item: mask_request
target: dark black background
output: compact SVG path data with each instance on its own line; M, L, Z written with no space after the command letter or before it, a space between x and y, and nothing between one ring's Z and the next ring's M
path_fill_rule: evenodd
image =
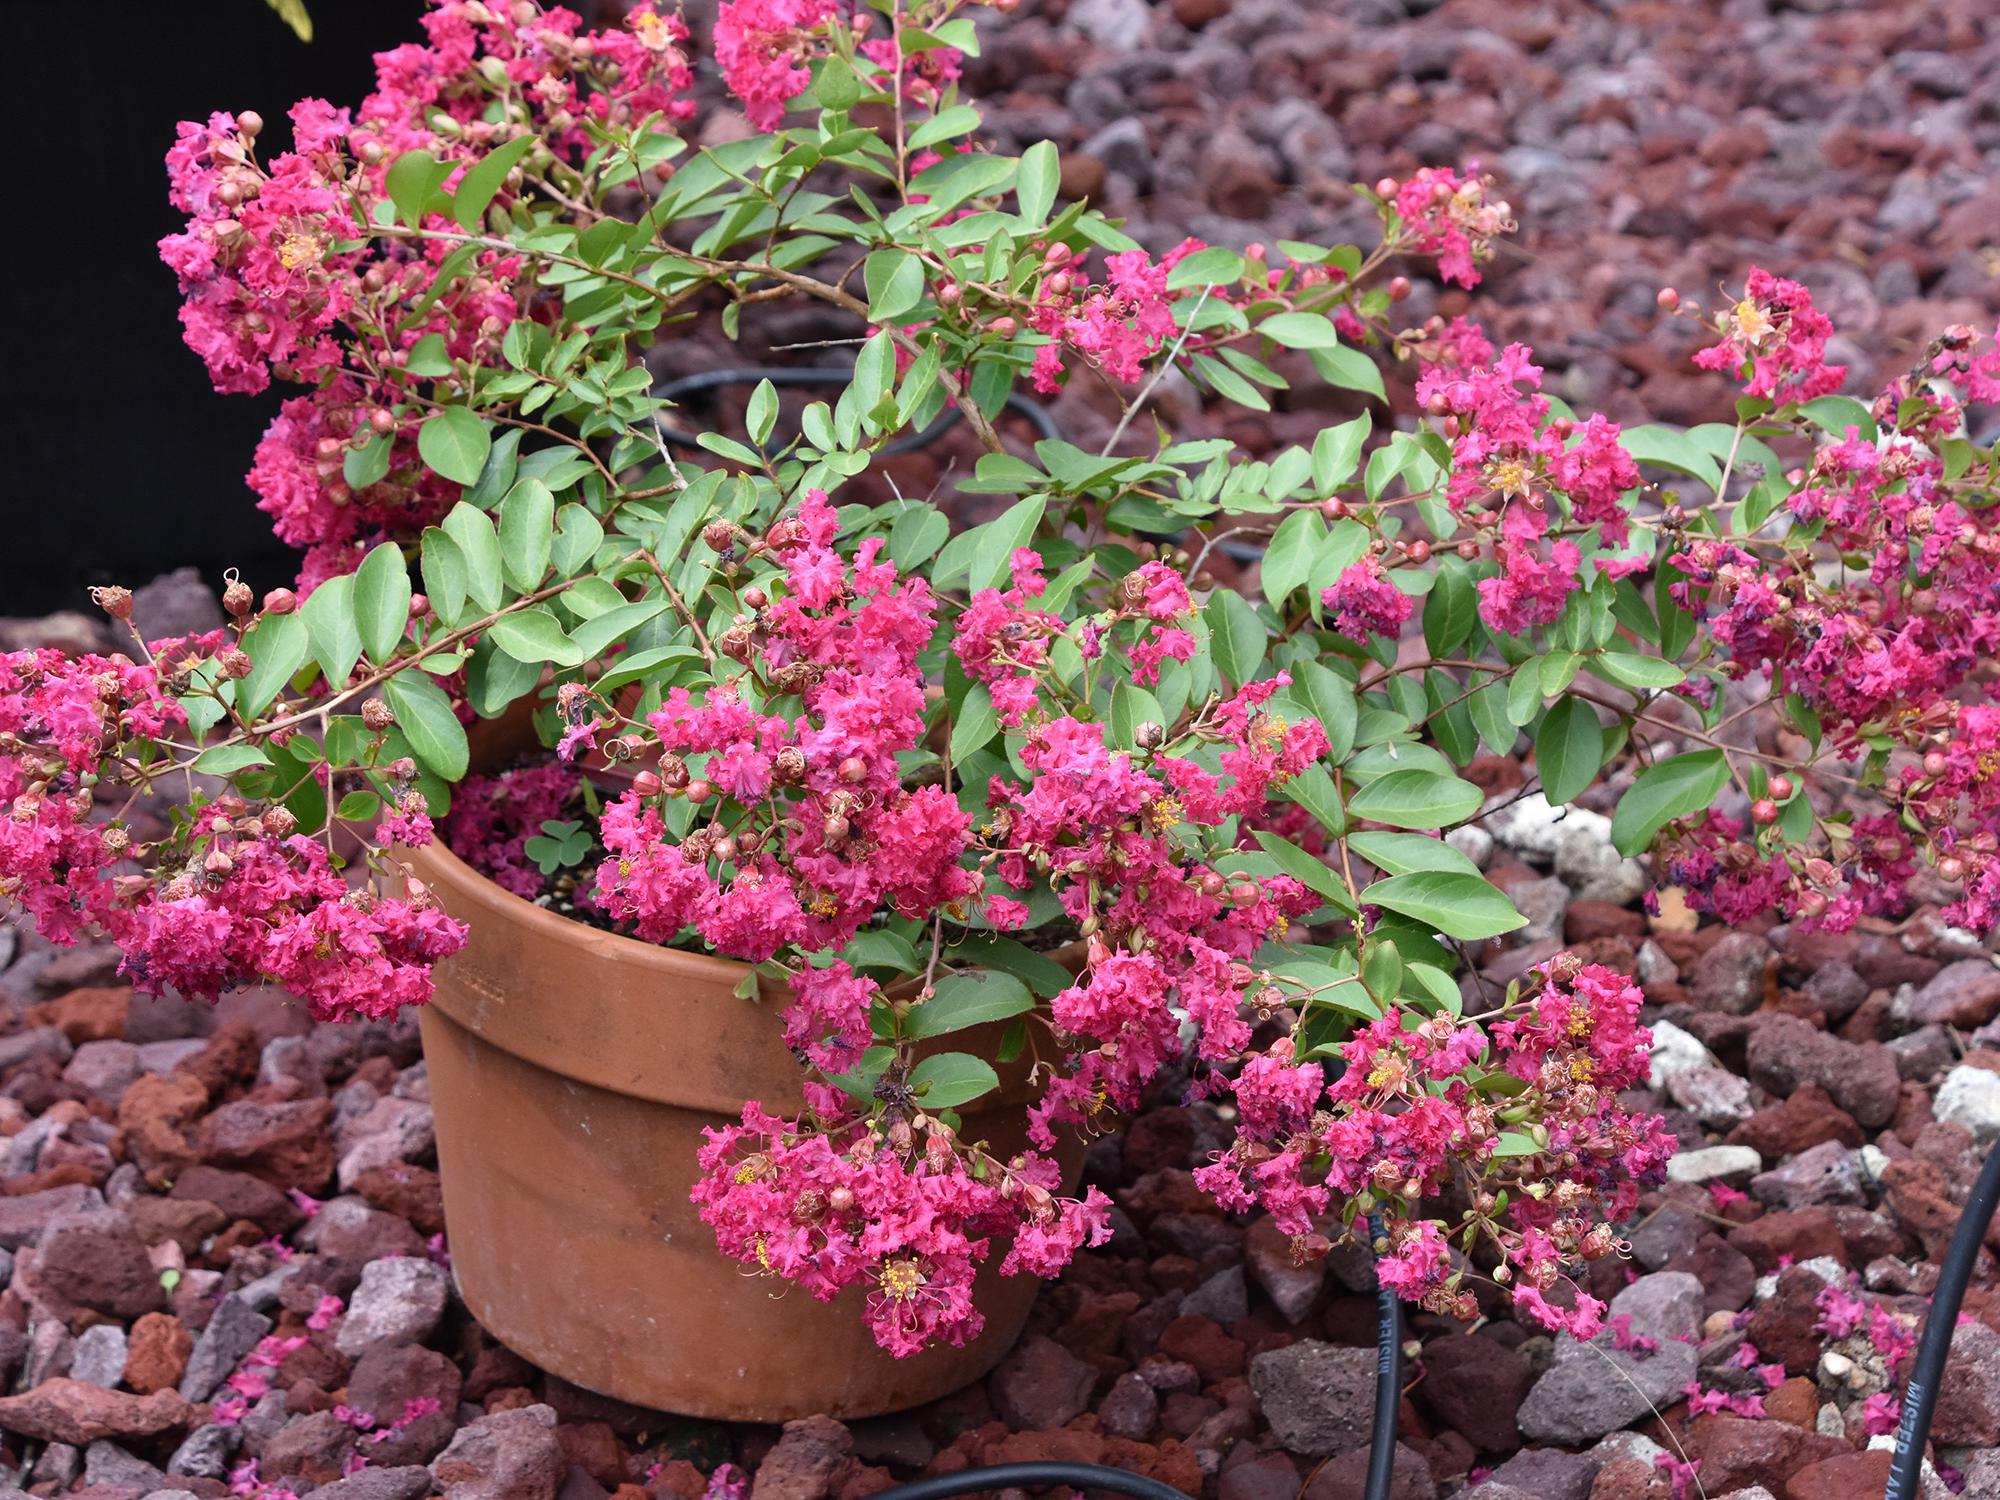
M308 0L316 39L302 44L261 0L0 0L9 61L8 223L3 234L9 312L1 463L7 523L0 552L0 615L25 615L81 605L92 582L140 583L179 564L195 563L212 577L234 564L259 588L288 583L296 569L243 482L257 438L286 392L276 388L258 397L216 395L198 358L181 343L176 283L154 246L181 223L167 201L163 159L178 120L253 107L266 117L271 145L287 144L289 104L311 94L353 106L370 90L373 53L420 36L421 0Z

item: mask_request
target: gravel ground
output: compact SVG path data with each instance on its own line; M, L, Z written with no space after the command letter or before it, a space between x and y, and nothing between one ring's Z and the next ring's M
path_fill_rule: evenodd
M1189 1176L1223 1135L1211 1111L1163 1102L1093 1150L1090 1171L1119 1205L1118 1236L1044 1291L1023 1344L984 1385L903 1418L758 1429L693 1423L608 1402L536 1371L488 1339L450 1293L424 1075L412 1026L314 1027L279 996L237 996L214 1009L132 999L103 950L56 951L0 927L0 1390L0 1472L42 1496L314 1492L335 1500L698 1500L858 1500L902 1476L1055 1455L1122 1464L1216 1500L1358 1498L1373 1376L1373 1304L1364 1260L1293 1268L1271 1226L1218 1215ZM1468 312L1540 350L1562 395L1623 417L1703 421L1726 399L1686 370L1687 329L1655 318L1653 292L1667 282L1706 295L1756 262L1807 280L1843 329L1858 391L1949 321L1989 321L2000 298L2000 23L1983 3L1403 3L1392 0L1050 0L996 24L975 74L999 145L1054 134L1072 190L1093 192L1159 247L1190 231L1223 243L1364 233L1344 184L1472 155L1501 177L1523 229L1473 298L1420 285L1408 312ZM1641 977L1660 1038L1652 1093L1684 1141L1674 1183L1648 1200L1628 1260L1599 1266L1595 1289L1630 1319L1591 1350L1494 1317L1474 1329L1419 1315L1398 1460L1399 1500L1641 1500L1680 1493L1751 1500L1874 1500L1886 1478L1886 1440L1869 1435L1972 1174L2000 1127L2000 968L1924 910L1900 928L1832 938L1646 918L1639 870L1617 860L1588 810L1556 822L1530 798L1500 822L1490 868L1535 923L1482 955L1482 977L1501 983L1566 942ZM1933 1494L2000 1495L2000 1276L1989 1252L1967 1300L1938 1414ZM1227 427L1252 450L1309 436L1327 411L1283 408ZM90 621L9 622L4 643L90 643ZM1080 383L1058 414L1080 442L1112 417ZM183 575L147 617L178 609L194 629L214 602ZM1496 792L1520 784L1517 766L1479 768Z

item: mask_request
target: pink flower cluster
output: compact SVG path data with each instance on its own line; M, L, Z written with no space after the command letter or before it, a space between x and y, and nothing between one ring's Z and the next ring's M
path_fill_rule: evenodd
M668 941L691 924L714 949L733 957L763 962L789 946L810 952L839 950L880 908L923 913L972 899L978 881L957 863L967 844L970 819L940 786L905 790L897 758L922 737L925 683L917 658L931 637L934 602L927 583L900 577L874 538L848 563L832 546L839 523L823 492L814 491L758 545L784 567L785 590L724 639L769 697L798 696L799 711L783 715L754 710L731 682L692 694L677 688L648 722L660 748L660 770L605 808L600 831L610 857L597 869L596 896L605 911L649 941ZM666 837L662 806L667 795L687 797L703 820L675 841Z
M912 1354L939 1340L961 1345L978 1335L985 1323L972 1299L973 1279L998 1234L1013 1235L1001 1273L1053 1276L1081 1245L1101 1243L1109 1234L1109 1202L1094 1187L1080 1200L1057 1197L1060 1170L1051 1159L1030 1155L1003 1164L982 1157L977 1176L942 1124L916 1130L904 1113L884 1124L819 1129L775 1119L752 1103L739 1126L710 1132L694 1197L725 1254L801 1286L824 1302L851 1286L868 1285L865 1319L882 1347L897 1355Z
M824 24L839 13L838 0L723 0L718 8L714 36L715 54L726 84L742 103L746 117L754 128L767 131L779 125L789 100L805 90L812 78L807 65Z
M1420 1206L1464 1173L1479 1184L1475 1230L1499 1252L1517 1312L1586 1340L1600 1328L1604 1305L1563 1280L1564 1264L1601 1258L1618 1248L1611 1227L1633 1213L1641 1186L1662 1180L1672 1142L1657 1118L1630 1115L1617 1094L1645 1077L1649 1033L1636 1024L1641 991L1622 976L1564 955L1530 973L1532 988L1522 1003L1485 1029L1440 1012L1409 1028L1394 1009L1341 1045L1339 1075L1329 1084L1317 1064L1296 1062L1287 1037L1245 1061L1232 1086L1241 1122L1236 1143L1196 1179L1229 1208L1264 1207L1304 1253L1326 1246L1314 1229L1334 1200L1371 1192L1383 1204L1389 1239L1379 1274L1404 1297L1453 1316L1476 1316L1442 1229ZM1505 1157L1500 1103L1473 1089L1471 1079L1487 1069L1509 1073L1525 1086L1507 1112L1534 1121L1539 1134ZM1503 1216L1492 1207L1500 1185L1515 1189Z
M189 216L185 230L161 240L161 256L179 277L186 342L202 357L219 392L255 394L277 377L317 388L286 402L261 442L248 481L282 540L308 550L300 581L307 588L356 566L366 546L385 537L412 538L456 499L459 490L418 461L407 356L422 340L438 338L447 357L477 366L501 365L501 336L535 299L520 256L488 247L459 255L460 227L446 214L425 217L426 238L364 236L396 160L419 149L465 169L528 132L580 163L593 145L580 122L629 128L655 116L689 117L685 26L647 3L632 9L621 28L586 34L572 11L444 0L423 16L426 38L376 55L376 88L355 112L310 98L291 109L294 150L260 160L261 119L249 113L184 123L167 158L171 203ZM381 475L357 487L344 475L345 456L370 442L389 444ZM516 123L495 125L487 113L502 92Z
M1081 257L1058 243L1047 250L1039 295L1028 325L1049 339L1035 353L1031 376L1036 390L1051 395L1062 387L1066 357L1081 355L1118 382L1135 383L1143 378L1145 363L1178 335L1173 306L1193 294L1186 290L1169 290L1168 277L1175 265L1206 246L1190 237L1153 262L1141 249L1106 256L1104 282L1089 283Z
M1400 220L1407 249L1437 258L1441 277L1469 289L1481 280L1476 264L1490 256L1492 241L1513 228L1508 204L1487 198L1488 183L1471 164L1463 178L1451 168L1424 168L1399 184L1388 178L1376 185L1377 195L1391 203Z
M426 899L389 897L349 886L319 842L286 833L293 819L282 807L257 812L231 796L192 809L172 839L151 849L137 848L120 820L100 817L99 795L120 788L134 792L133 747L186 723L180 706L162 692L155 671L120 657L67 658L51 650L0 655L0 796L9 808L0 825L0 893L22 907L49 939L67 945L93 929L110 936L124 953L123 969L142 992L213 997L229 989L272 981L302 997L320 1019L386 1016L430 998L430 964L463 945L464 928ZM146 854L157 867L156 877L118 874L121 862Z
M1723 342L1695 353L1695 363L1705 369L1743 374L1746 394L1779 403L1807 400L1839 390L1847 368L1824 363L1826 343L1833 330L1830 319L1813 307L1809 291L1801 283L1775 276L1759 267L1750 269L1744 297L1717 321Z
M1453 457L1445 498L1453 513L1476 528L1476 546L1490 545L1499 572L1478 582L1481 618L1495 633L1518 634L1559 619L1571 595L1581 586L1585 551L1571 533L1596 531L1591 559L1598 571L1620 577L1645 567L1644 558L1617 556L1629 539L1629 520L1622 496L1640 482L1637 465L1621 443L1619 426L1597 415L1578 425L1568 419L1548 420L1549 404L1539 393L1542 372L1523 345L1509 345L1491 364L1455 358L1429 364L1418 384L1418 399L1443 425ZM1449 346L1454 354L1490 357L1490 348L1475 332L1462 330Z

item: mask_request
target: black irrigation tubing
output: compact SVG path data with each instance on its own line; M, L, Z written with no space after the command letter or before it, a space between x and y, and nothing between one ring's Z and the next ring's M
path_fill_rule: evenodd
M948 1500L969 1494L1063 1486L1082 1491L1105 1491L1141 1500L1190 1500L1183 1492L1161 1482L1118 1468L1097 1464L1045 1461L996 1465L916 1480L878 1493L871 1500ZM1399 1301L1392 1289L1377 1285L1380 1314L1376 1406L1364 1500L1390 1500L1403 1374L1402 1335ZM1371 1214L1367 1222L1372 1241L1384 1233L1381 1217Z
M2000 1142L1995 1142L1963 1207L1931 1300L1910 1383L1906 1388L1884 1500L1916 1500L1932 1418L1962 1300L1985 1234L2000 1203Z
M840 368L771 366L767 367L732 367L686 375L656 387L652 394L668 399L731 386L769 380L775 386L845 386L853 379L853 370ZM957 407L949 405L929 426L917 433L884 446L879 456L892 456L926 447L963 419ZM1005 408L1024 416L1045 439L1060 439L1061 432L1047 408L1018 393L1009 394ZM687 450L699 447L697 435L662 422L660 430L665 440Z

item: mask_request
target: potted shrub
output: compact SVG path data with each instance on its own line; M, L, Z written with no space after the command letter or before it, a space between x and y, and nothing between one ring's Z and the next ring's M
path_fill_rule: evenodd
M1265 1209L1308 1257L1377 1216L1383 1281L1433 1312L1469 1317L1492 1284L1531 1322L1589 1337L1603 1312L1568 1273L1620 1250L1618 1226L1664 1169L1671 1138L1619 1100L1648 1070L1636 985L1566 952L1495 991L1467 959L1525 919L1481 872L1476 824L1507 806L1462 773L1525 742L1546 805L1597 800L1619 855L1643 855L1697 912L1843 927L1938 890L1959 925L1993 927L2000 722L1968 689L1994 638L1993 453L1967 440L1963 405L2000 395L1992 347L1950 329L1872 406L1846 397L1806 289L1754 271L1698 361L1743 388L1733 425L1625 430L1545 396L1527 349L1496 350L1471 323L1398 324L1404 263L1470 286L1508 209L1448 168L1374 185L1378 245L1144 249L1086 206L1057 204L1055 150L989 153L953 80L976 35L960 1L723 0L713 51L756 133L707 148L689 144L690 38L647 5L599 34L559 9L448 0L357 109L296 105L292 151L265 153L254 114L185 125L170 159L188 339L225 391L298 383L259 449L250 484L306 562L296 587L228 586L226 630L98 658L21 652L0 663L0 882L52 939L109 933L136 986L197 996L272 981L336 1021L423 1004L457 1274L475 1312L557 1373L638 1402L739 1418L891 1410L976 1376L1015 1334L1036 1281L1109 1232L1105 1198L1076 1184L1080 1145L1166 1080L1229 1104L1236 1139L1196 1176L1226 1209ZM670 449L643 354L684 318L803 297L843 310L861 337L844 390L786 417L769 383L750 395L742 437L706 431L699 463ZM1169 369L1222 402L1257 407L1307 372L1351 392L1360 414L1263 461L1159 431L1148 401ZM1013 387L1106 381L1124 414L1102 449L1009 443L993 424ZM873 456L952 410L982 450L948 501L864 494ZM1254 583L1217 585L1216 548L1261 544ZM1414 409L1389 411L1377 354L1409 369Z

